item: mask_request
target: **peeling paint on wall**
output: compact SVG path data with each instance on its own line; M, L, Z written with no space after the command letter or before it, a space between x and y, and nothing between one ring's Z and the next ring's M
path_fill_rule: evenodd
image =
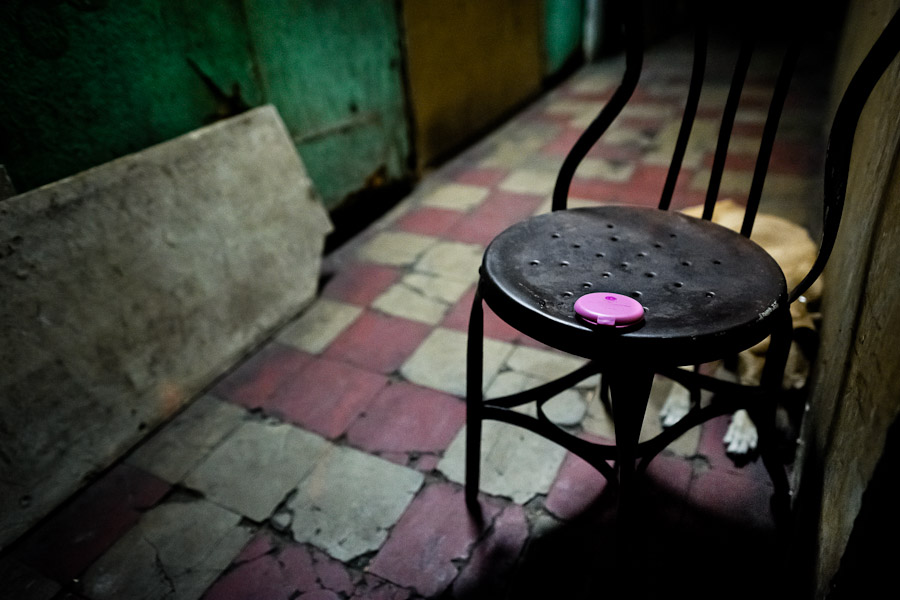
M180 3L149 0L110 3L105 0L69 0L57 3L20 1L0 4L0 48L5 89L0 99L0 164L5 165L17 189L24 192L267 102L277 105L327 205L333 206L349 193L363 187L369 174L384 165L389 179L407 176L409 147L400 64L400 42L395 5L377 0L314 2L235 0Z

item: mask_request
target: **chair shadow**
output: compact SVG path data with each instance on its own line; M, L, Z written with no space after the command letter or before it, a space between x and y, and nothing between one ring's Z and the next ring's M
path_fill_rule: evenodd
M615 534L616 494L607 489L581 514L530 538L518 558L508 549L498 548L490 558L490 564L497 565L466 590L453 590L441 597L448 600L513 599L560 599L573 600L607 598L726 598L730 600L766 597L782 598L785 590L785 574L781 568L781 550L775 530L750 526L696 506L645 479L637 514L638 521L629 537L631 557L618 556Z

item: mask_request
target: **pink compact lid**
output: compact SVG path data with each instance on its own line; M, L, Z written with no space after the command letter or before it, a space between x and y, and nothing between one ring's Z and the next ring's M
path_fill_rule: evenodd
M575 303L575 312L584 320L591 324L609 326L624 327L640 321L644 316L644 309L642 305L632 298L619 294L607 292L595 292L580 297Z

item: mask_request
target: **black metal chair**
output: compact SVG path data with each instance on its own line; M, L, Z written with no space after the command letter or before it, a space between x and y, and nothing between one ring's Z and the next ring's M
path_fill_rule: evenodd
M637 85L642 66L641 9L637 1L625 6L626 71L611 99L578 140L562 165L553 194L552 212L522 221L499 234L485 251L468 330L466 500L471 512L477 515L482 420L491 419L524 427L567 448L597 469L619 493L619 519L629 520L635 481L653 457L689 428L742 407L749 411L758 429L760 453L774 486L773 510L777 520L790 512L790 492L786 471L774 443L776 404L792 336L789 308L822 272L834 244L841 215L856 124L869 95L900 47L900 17L896 14L854 76L836 114L826 155L823 235L817 260L801 283L789 291L780 267L763 249L749 241L779 121L800 45L790 43L774 86L741 231L737 233L710 222L717 198L730 136L753 47L750 37L742 42L725 105L702 220L669 210L703 85L708 33L702 19L695 35L695 55L684 115L658 209L618 206L566 209L569 187L577 166L627 103ZM508 325L552 347L590 360L585 366L552 382L518 394L485 401L482 394L483 300ZM549 398L599 372L602 377L604 394L610 393L616 440L614 445L593 444L554 425L541 408ZM701 408L698 402L682 420L652 440L638 443L653 378L658 372L689 388L696 399L701 388L712 391L720 401ZM627 327L589 326L576 315L573 304L582 294L600 291L635 297L646 309L643 321ZM743 386L679 368L731 357L770 336L771 341L760 386ZM536 418L510 409L531 402L537 404Z

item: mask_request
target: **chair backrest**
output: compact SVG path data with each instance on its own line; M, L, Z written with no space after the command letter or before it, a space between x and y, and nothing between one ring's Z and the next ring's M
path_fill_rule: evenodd
M791 303L804 293L823 271L837 236L846 189L853 138L859 117L873 88L900 50L900 11L897 12L875 43L850 82L834 118L826 153L822 242L818 255L810 271L790 293ZM552 197L552 210L565 210L571 182L580 163L607 130L626 105L637 87L643 66L644 52L642 2L628 1L624 7L625 70L621 82L596 118L588 126L570 150L559 171ZM800 23L801 9L812 10L812 6L802 2L787 2L787 8L778 15L759 11L744 23L742 38L721 119L702 216L706 220L712 218L718 196L734 122L751 59L763 23L774 18L787 19L789 23ZM803 39L802 30L792 35L783 53L780 69L774 84L757 156L740 234L750 237L756 217L779 123ZM681 124L658 205L661 210L669 209L695 119L705 75L709 37L709 0L700 0L696 3L693 63Z

